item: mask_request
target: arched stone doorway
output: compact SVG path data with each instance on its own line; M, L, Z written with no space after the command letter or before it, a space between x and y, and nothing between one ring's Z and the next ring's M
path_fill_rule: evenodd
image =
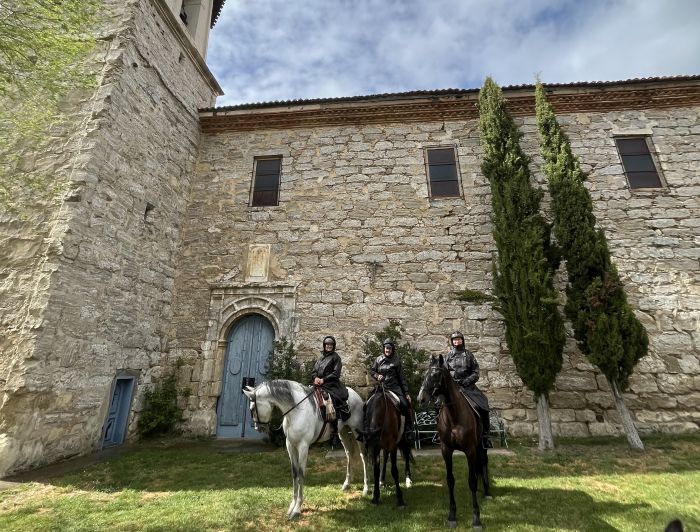
M262 438L263 434L254 430L249 409L249 403L242 391L244 384L253 382L257 384L264 381L268 356L272 350L275 334L274 328L268 319L260 314L254 313L243 316L234 323L228 334L222 378L221 393L217 406L217 438Z

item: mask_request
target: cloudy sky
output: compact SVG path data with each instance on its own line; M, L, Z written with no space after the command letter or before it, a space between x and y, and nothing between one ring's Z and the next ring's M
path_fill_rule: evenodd
M362 95L430 89L478 88L489 74L501 85L532 83L537 73L544 82L564 82L625 79L637 77L700 74L700 0L244 0L227 0L220 18L211 35L208 62L226 94L218 99L217 106L266 101Z

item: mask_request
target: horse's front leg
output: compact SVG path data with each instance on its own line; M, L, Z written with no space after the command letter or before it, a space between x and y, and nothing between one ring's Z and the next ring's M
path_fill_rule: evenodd
M350 488L352 477L351 456L352 458L353 445L357 445L354 439L349 437L349 431L343 427L343 429L339 430L339 436L346 455L346 477L342 487L343 492L344 491Z
M382 453L381 464L381 470L380 479L379 481L380 487L385 485L386 471L387 464L388 460L388 451L384 449L383 449L381 455Z
M404 441L402 444L402 455L405 461L405 484L406 488L412 487L411 468L410 462L411 452L411 443Z
M299 462L297 449L287 438L286 443L287 450L290 460L293 485L293 496L288 509L287 515L291 520L293 509L295 508L298 495L298 470L299 472L298 464Z
M380 450L377 445L373 445L371 450L372 456L373 471L374 487L374 491L371 503L378 506L380 499L379 474L380 476Z
M391 459L391 471L395 484L397 503L399 507L404 507L405 503L402 492L400 487L399 478L399 473L397 465L397 450L395 449L390 453Z
M293 509L289 519L294 519L300 515L304 497L303 493L304 489L305 471L308 455L308 443L302 442L297 445L298 459L297 484L297 491L296 504Z
M442 443L442 455L445 463L449 497L449 503L448 526L452 528L456 527L456 502L454 496L454 492L455 478L453 472L453 450Z
M367 468L366 458L364 450L364 446L355 441L355 445L356 445L359 452L363 470L363 493L362 491L363 496L368 495L369 491L369 484Z
M487 449L480 446L480 467L484 490L484 495L486 499L492 499L492 496L490 488L490 484L488 466L488 456Z
M468 471L468 482L472 497L472 505L473 515L472 526L475 531L482 531L482 524L480 518L480 510L477 497L478 478L477 473L478 469L477 458L478 449L474 449L473 452L467 453Z

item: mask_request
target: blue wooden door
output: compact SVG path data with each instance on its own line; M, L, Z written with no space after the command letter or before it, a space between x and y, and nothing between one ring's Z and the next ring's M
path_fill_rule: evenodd
M104 447L122 444L124 440L133 393L134 377L123 377L116 380L105 423L104 434L102 445Z
M269 321L261 315L254 314L245 317L235 323L229 334L223 375L222 390L217 409L218 419L217 436L225 438L260 438L265 435L254 430L249 410L249 402L242 390L245 382L250 382L251 378L256 385L265 379L266 366L268 357L273 348L274 330Z

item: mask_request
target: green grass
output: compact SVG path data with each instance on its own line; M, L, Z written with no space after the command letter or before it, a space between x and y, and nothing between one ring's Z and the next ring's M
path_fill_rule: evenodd
M160 442L135 445L130 451L112 459L57 478L23 484L0 492L0 531L54 530L59 531L128 530L177 531L210 530L370 530L410 531L443 529L447 512L447 493L444 466L440 457L419 457L414 468L414 487L404 491L408 508L397 510L393 490L383 490L381 506L375 508L361 494L360 471L356 471L354 487L347 493L339 490L344 477L344 461L325 458L326 448L313 448L307 473L303 518L290 524L285 513L292 496L288 457L283 451L246 454L221 453L206 443ZM481 501L482 519L487 530L549 531L558 530L614 531L663 530L668 521L681 516L688 530L700 530L700 436L646 437L646 453L631 452L622 439L560 440L556 451L541 454L531 442L511 442L512 456L492 456L490 462L494 500ZM471 530L471 508L466 480L466 462L463 455L455 460L457 482L458 530Z

